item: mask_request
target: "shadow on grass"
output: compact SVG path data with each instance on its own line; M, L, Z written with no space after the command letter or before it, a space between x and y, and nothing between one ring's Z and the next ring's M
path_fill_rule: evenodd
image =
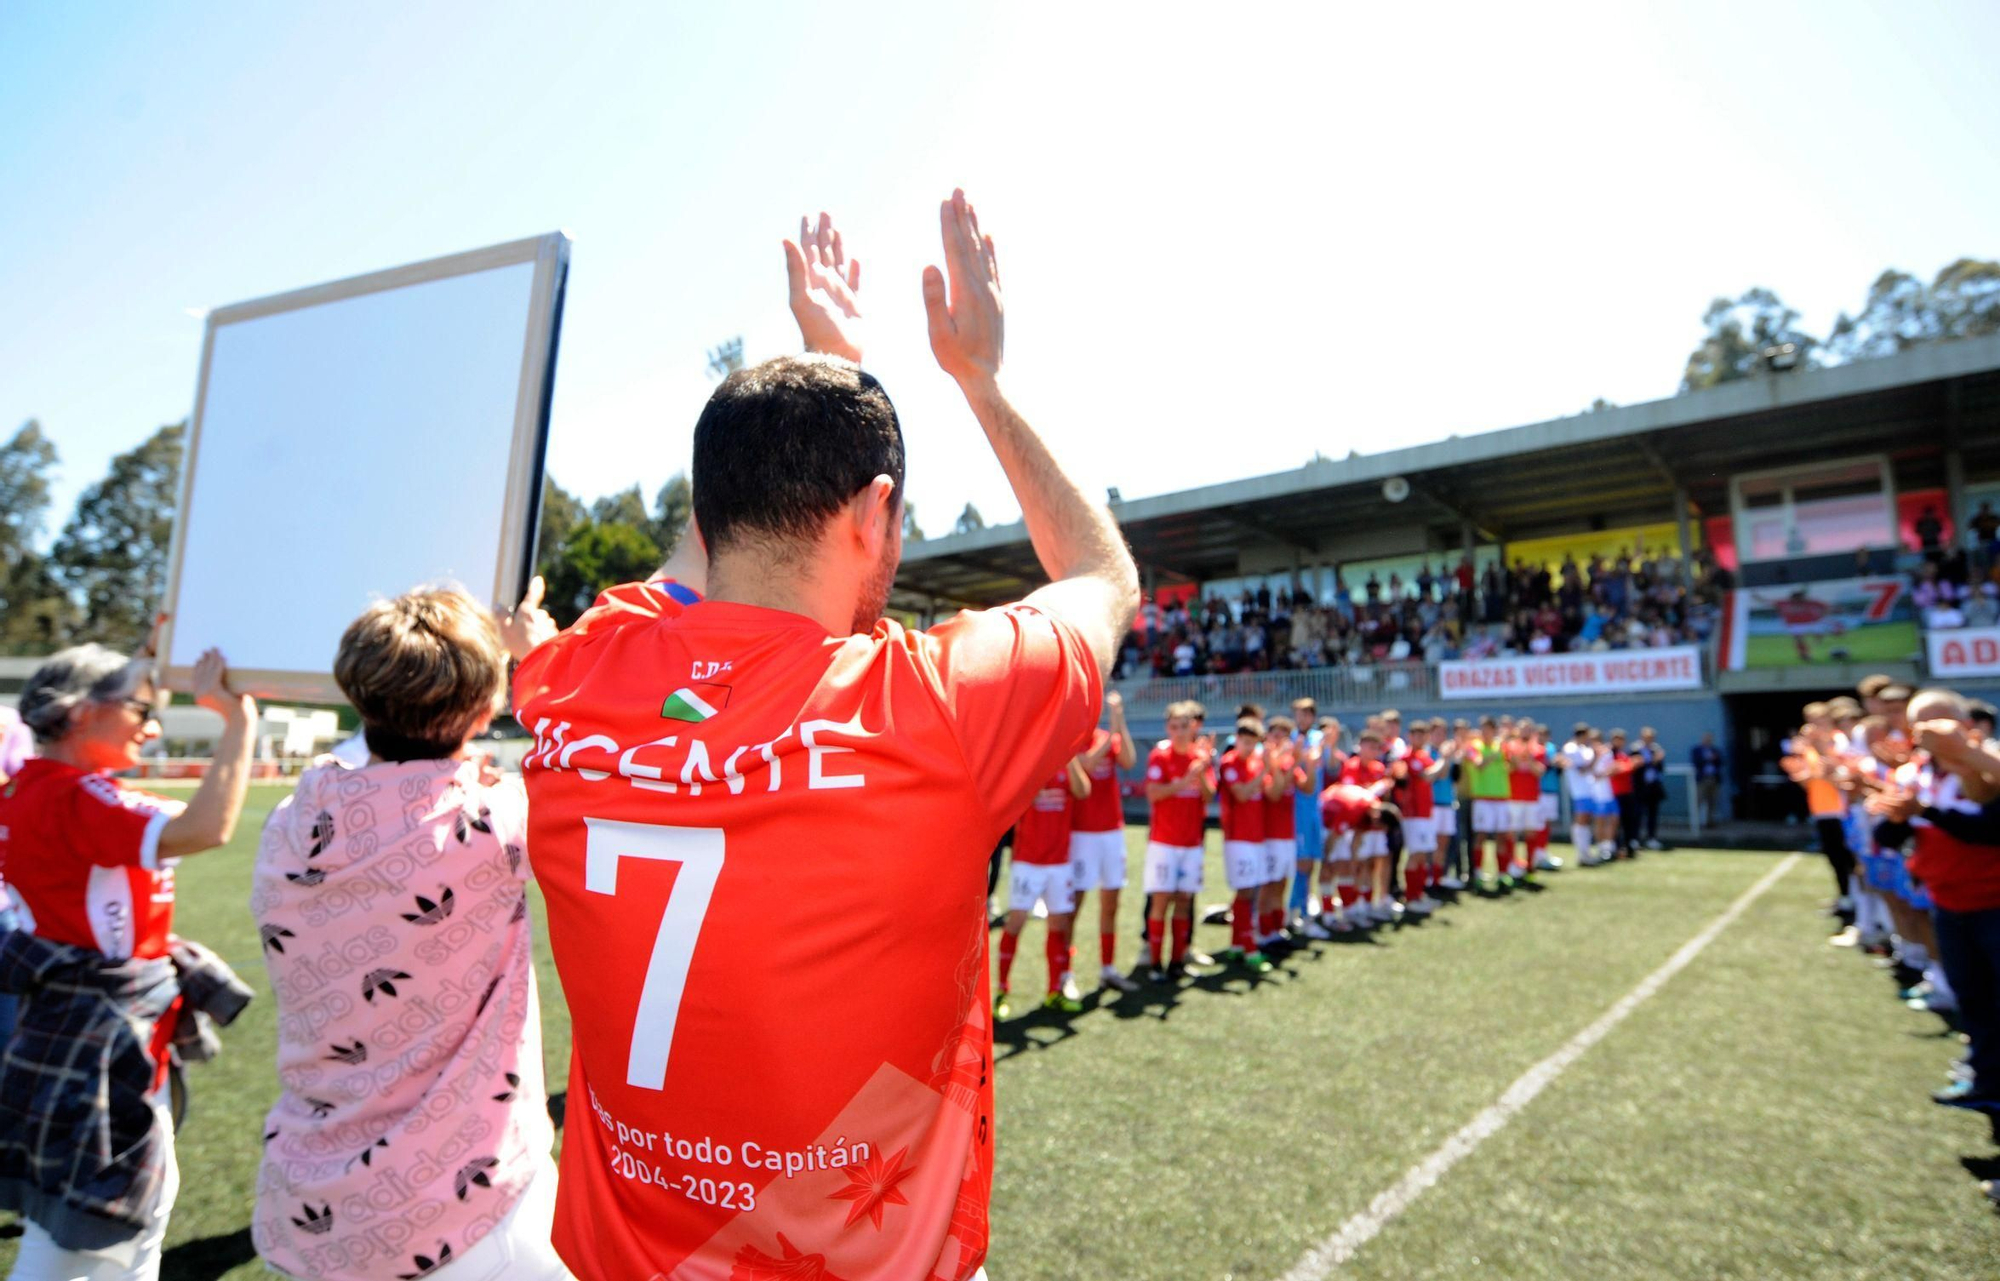
M1446 919L1410 917L1399 927L1384 926L1338 934L1329 940L1310 942L1290 949L1270 972L1261 974L1239 966L1223 964L1193 972L1179 982L1157 984L1140 977L1138 990L1128 993L1101 987L1082 998L1083 1009L1074 1015L1040 1007L996 1023L993 1033L995 1067L1018 1054L1049 1049L1077 1037L1078 1022L1104 1013L1121 1020L1148 1018L1164 1021L1191 995L1236 998L1249 996L1266 983L1291 981L1304 977L1303 966L1321 961L1336 948L1384 946L1396 931L1425 925L1448 927L1453 923Z
M199 1238L168 1248L161 1254L161 1281L209 1281L234 1268L253 1261L257 1258L249 1228L245 1227L233 1233Z

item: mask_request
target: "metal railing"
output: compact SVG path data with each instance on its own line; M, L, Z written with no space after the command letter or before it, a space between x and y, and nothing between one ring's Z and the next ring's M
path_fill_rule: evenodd
M1212 719L1245 702L1258 703L1273 711L1288 707L1296 698L1312 698L1321 708L1363 704L1393 705L1398 700L1430 703L1438 697L1437 669L1419 660L1336 667L1278 670L1220 675L1132 678L1112 683L1129 705L1150 708L1191 699L1202 703Z

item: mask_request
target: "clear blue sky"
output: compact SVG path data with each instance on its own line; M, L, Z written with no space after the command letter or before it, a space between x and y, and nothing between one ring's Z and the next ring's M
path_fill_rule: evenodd
M552 429L551 471L586 497L639 481L648 492L685 463L708 346L741 332L753 359L793 348L778 242L805 209L833 210L863 261L870 362L895 396L911 439L911 496L934 533L970 498L993 520L1015 512L999 470L925 347L917 275L937 254L935 200L963 183L998 239L1009 306L1009 374L1018 397L1084 479L1134 496L1564 414L1602 395L1623 404L1670 394L1711 296L1772 286L1821 333L1890 264L1927 276L1956 255L2000 256L2000 5L1426 6L1406 14L1163 6L163 5L20 3L0 7L0 235L0 432L39 417L64 454L56 522L112 454L189 411L204 307L561 227L576 238ZM300 495L301 531L339 520Z

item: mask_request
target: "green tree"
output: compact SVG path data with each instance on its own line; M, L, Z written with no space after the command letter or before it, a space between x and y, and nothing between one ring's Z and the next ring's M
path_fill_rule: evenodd
M558 484L552 477L545 475L539 518L536 558L536 572L549 577L565 543L574 529L587 518L581 503Z
M641 529L622 523L605 523L587 518L570 532L553 563L542 571L547 582L545 606L560 626L568 626L587 609L600 591L615 584L646 579L664 560L656 543Z
M177 423L159 428L143 444L113 459L107 476L83 492L76 510L56 540L50 555L55 580L68 590L82 614L78 636L123 649L136 649L145 639L165 588L166 566L174 521L185 424Z
M1960 258L1940 271L1930 290L1933 306L1938 316L1941 338L1963 338L1986 336L2000 331L2000 261Z
M954 525L954 532L960 534L976 531L985 528L984 519L974 504L968 502Z
M927 537L916 519L914 503L906 498L904 502L903 529L903 537L906 542L921 542Z
M0 653L19 655L45 655L64 647L79 633L81 620L74 602L53 573L48 558L31 550L10 565L0 567Z
M58 452L36 421L31 419L21 426L10 440L0 445L0 566L10 566L20 557L31 552L38 537L50 502L48 472L58 461Z
M1872 284L1862 309L1853 316L1843 312L1832 327L1826 344L1828 357L1837 364L1889 355L1938 338L1940 330L1939 320L1928 289L1921 281L1903 272L1894 269L1883 271Z
M600 524L618 524L627 525L644 532L650 531L653 522L639 486L635 484L626 489L597 499L590 506L590 520Z
M1717 297L1702 316L1706 333L1702 342L1687 358L1681 388L1683 393L1757 375L1763 369L1762 352L1789 342L1795 345L1800 368L1814 364L1818 340L1798 327L1799 313L1784 304L1773 291L1759 287L1748 290L1737 300Z
M648 523L648 532L660 549L663 558L672 555L692 516L692 492L690 483L684 473L677 472L668 479L656 495L652 519Z

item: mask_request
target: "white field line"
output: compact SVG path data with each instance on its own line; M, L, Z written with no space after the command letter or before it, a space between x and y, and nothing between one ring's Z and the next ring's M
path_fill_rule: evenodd
M1795 865L1800 856L1794 853L1783 859L1665 962L1562 1047L1527 1070L1496 1102L1483 1110L1324 1241L1306 1253L1280 1281L1321 1281L1346 1262L1456 1165L1507 1124L1588 1049L1602 1039L1695 958L1742 913Z

